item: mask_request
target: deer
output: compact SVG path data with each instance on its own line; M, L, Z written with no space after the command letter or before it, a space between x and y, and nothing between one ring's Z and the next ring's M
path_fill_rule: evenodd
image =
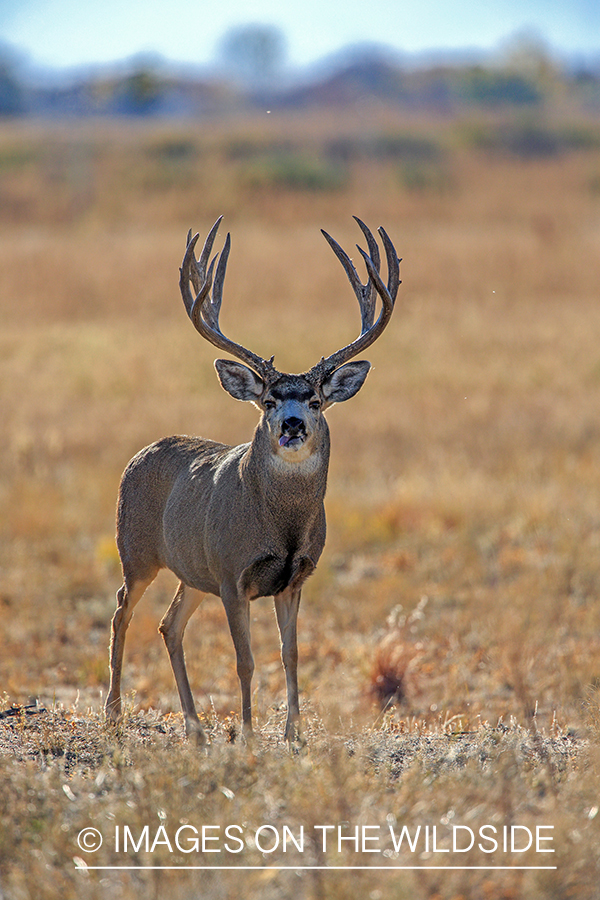
M128 464L120 482L117 507L116 538L124 579L117 593L117 607L111 622L110 685L105 705L106 722L116 724L121 718L121 674L126 633L136 605L162 568L170 569L179 580L176 593L159 626L169 655L184 718L186 735L202 746L208 741L197 713L185 665L183 638L186 625L206 594L218 595L223 603L234 648L241 693L242 736L252 740L252 708L251 685L254 669L250 630L250 603L260 597L273 597L287 691L287 714L284 736L289 745L301 740L298 682L297 622L302 587L317 565L325 544L326 524L324 504L330 452L330 435L324 412L334 404L351 399L363 385L372 364L353 359L376 341L390 322L400 281L398 254L383 227L378 230L386 255L388 279L385 285L380 274L380 247L363 221L354 216L367 242L368 252L357 246L367 268L367 281L363 284L349 256L327 232L321 231L344 268L358 301L361 315L361 335L302 374L286 374L275 369L273 356L267 360L225 336L218 324L230 246L230 234L209 263L222 215L211 228L198 259L195 250L200 235L189 232L178 284L189 319L203 338L238 361L219 358L213 362L222 388L237 400L253 403L261 413L251 441L234 447L199 437L174 436L161 439L138 452ZM378 296L382 307L375 321Z

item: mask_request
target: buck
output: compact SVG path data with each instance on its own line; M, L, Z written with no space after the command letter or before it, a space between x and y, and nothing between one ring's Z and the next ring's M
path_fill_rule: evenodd
M120 682L126 632L135 607L161 568L168 568L180 579L177 591L159 626L169 654L185 720L186 734L202 745L207 739L197 714L187 674L182 643L186 624L207 592L221 597L234 645L241 688L243 734L252 735L251 687L254 665L250 637L249 603L259 597L273 596L287 686L286 741L300 738L297 672L297 620L302 586L315 568L323 549L326 531L324 504L330 448L329 430L323 413L329 406L349 399L361 389L371 365L366 361L349 361L379 338L390 320L399 284L399 261L394 246L383 228L378 229L387 259L388 285L380 277L380 254L377 242L365 224L356 218L366 240L369 253L358 247L366 265L368 279L363 285L349 256L324 230L323 234L345 270L359 302L362 328L358 338L302 374L285 374L274 368L274 357L265 360L224 335L218 323L231 238L228 233L222 251L209 260L221 218L212 226L198 260L194 252L199 235L189 235L178 282L187 313L201 337L239 360L216 359L215 366L222 387L235 399L252 402L262 412L251 442L233 447L198 437L176 436L162 439L140 451L127 466L120 484L117 513L117 543L125 579L117 594L117 608L112 620L110 658L111 680L106 703L107 720L117 722L121 714ZM375 322L377 294L382 308Z

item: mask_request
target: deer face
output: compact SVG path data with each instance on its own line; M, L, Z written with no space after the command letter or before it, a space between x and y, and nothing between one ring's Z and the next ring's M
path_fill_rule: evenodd
M260 406L264 412L264 420L268 428L273 450L279 456L290 461L299 460L312 452L315 435L318 431L322 413L323 402L317 391L302 376L284 376L265 390L260 401Z
M352 362L342 366L318 384L303 376L282 374L272 383L267 383L249 368L239 363L227 360L216 360L215 364L221 384L226 391L236 399L253 402L263 411L263 423L267 426L273 451L278 456L291 462L303 460L313 452L322 421L322 412L334 403L350 399L362 386L371 365L365 361Z

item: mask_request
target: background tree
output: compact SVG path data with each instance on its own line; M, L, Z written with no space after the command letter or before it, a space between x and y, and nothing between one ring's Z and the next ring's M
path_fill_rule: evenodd
M164 80L160 72L160 61L152 55L141 54L132 59L129 72L119 82L116 93L116 104L119 111L127 115L140 116L152 115L158 110L164 93Z
M25 110L24 92L17 69L18 68L14 55L9 48L0 45L0 117L21 115Z
M286 40L282 32L275 26L256 24L248 24L233 28L226 33L220 42L219 55L226 68L232 72L242 81L250 87L258 88L272 85L284 62L286 50Z

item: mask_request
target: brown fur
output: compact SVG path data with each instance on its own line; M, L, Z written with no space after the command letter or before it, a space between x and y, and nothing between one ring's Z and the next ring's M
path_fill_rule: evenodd
M251 682L254 666L250 642L249 603L262 596L273 596L286 675L288 710L285 734L287 741L299 737L296 625L302 586L314 569L322 553L326 532L324 504L330 449L329 430L323 414L328 405L351 398L362 386L371 365L365 361L347 362L377 338L390 318L398 285L398 262L393 245L381 229L390 270L387 290L379 277L379 250L369 230L359 221L372 256L363 253L370 277L362 286L347 255L326 235L345 268L359 300L364 328L358 339L301 376L277 372L272 360L264 360L224 336L219 327L219 314L229 246L229 235L217 264L213 295L210 291L215 260L207 264L220 219L210 231L199 260L193 255L197 237L189 237L180 279L183 301L196 329L207 339L250 365L221 359L214 362L222 387L236 399L252 402L263 411L251 442L233 447L196 437L167 437L141 450L126 467L120 486L117 515L117 542L125 579L117 594L117 608L113 618L110 654L111 682L106 704L106 716L115 722L121 715L120 681L126 632L136 604L162 567L172 570L179 579L178 590L160 625L175 676L188 734L194 734L201 744L205 739L187 677L182 642L186 624L206 592L222 597L235 649L242 696L242 718L245 735L251 734ZM382 297L382 314L373 325L375 291ZM195 299L188 286L191 280L197 293Z

